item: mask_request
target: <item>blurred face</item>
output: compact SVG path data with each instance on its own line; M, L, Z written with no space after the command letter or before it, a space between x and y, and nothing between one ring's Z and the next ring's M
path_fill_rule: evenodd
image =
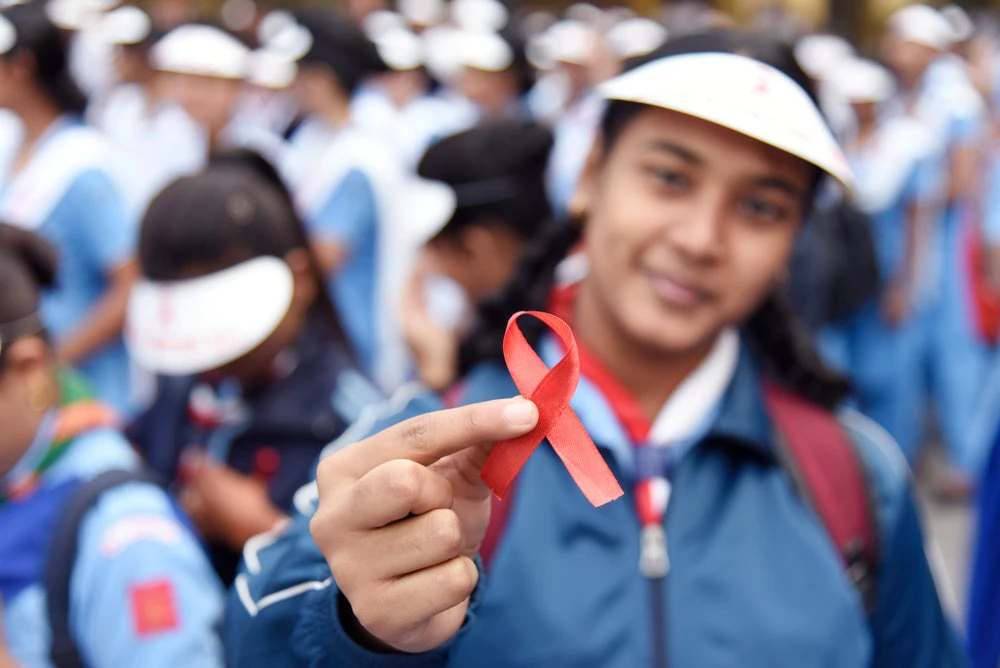
M483 110L489 116L498 116L502 114L516 95L516 76L512 69L501 72L492 72L466 67L459 75L456 81L456 86L460 93Z
M403 107L412 100L426 93L428 86L428 81L422 70L417 69L413 70L392 72L381 75L378 79L386 93L396 106Z
M474 225L445 236L434 239L426 247L427 256L435 270L451 279L461 286L472 301L477 301L505 285L511 280L524 246L524 241L506 225L499 223Z
M901 39L891 34L885 37L881 45L881 50L884 61L897 75L906 87L913 87L918 83L926 70L938 54L936 50L921 44Z
M301 65L293 89L300 108L305 114L322 114L334 105L339 105L346 102L342 95L339 83L336 77L330 69L324 65L312 63Z
M119 47L115 51L113 64L116 78L120 83L131 83L140 82L146 79L147 68L143 56L138 50Z
M9 56L0 57L0 108L14 108L27 91L37 87L34 78L34 70L33 55L22 52Z
M625 126L606 154L593 153L581 181L580 200L588 209L585 238L591 271L581 286L580 300L588 299L594 312L631 344L663 354L695 353L710 346L723 328L740 324L755 310L782 275L796 233L802 221L815 169L797 158L755 140L702 120L661 109L643 108Z
M9 343L0 356L0 424L4 425L0 432L0 477L6 475L16 464L33 441L44 413L57 399L57 391L47 347L41 337L32 336Z
M172 73L160 73L158 83L158 89L162 98L177 103L197 122L207 129L213 136L226 127L230 120L241 91L241 83L237 80Z
M868 126L876 122L877 118L876 109L876 104L873 102L865 102L863 103L852 103L852 108L860 125L864 126Z

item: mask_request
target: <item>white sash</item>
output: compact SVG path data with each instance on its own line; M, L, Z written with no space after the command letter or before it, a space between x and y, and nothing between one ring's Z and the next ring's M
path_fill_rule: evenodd
M47 220L77 177L90 169L102 167L108 164L109 148L102 136L90 128L72 125L53 128L49 137L45 138L21 171L13 175L0 205L0 219L29 230L37 229Z

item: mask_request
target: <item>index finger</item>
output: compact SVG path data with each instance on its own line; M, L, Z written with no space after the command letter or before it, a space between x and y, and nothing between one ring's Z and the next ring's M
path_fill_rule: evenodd
M354 477L360 477L381 464L398 459L407 459L428 467L442 458L468 448L520 436L531 431L538 422L538 410L534 403L522 398L489 401L420 415L388 428L337 453L338 464L345 467Z

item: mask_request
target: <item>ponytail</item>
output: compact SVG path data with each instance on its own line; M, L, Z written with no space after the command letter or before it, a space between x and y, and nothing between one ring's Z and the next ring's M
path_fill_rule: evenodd
M744 326L748 346L765 374L773 378L797 395L827 409L833 409L849 395L851 388L848 380L825 365L813 344L811 336L794 314L787 298L783 292L774 291L761 304Z

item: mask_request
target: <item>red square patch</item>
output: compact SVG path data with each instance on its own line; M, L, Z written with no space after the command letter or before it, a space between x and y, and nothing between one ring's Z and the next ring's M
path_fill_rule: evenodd
M179 624L175 603L172 584L166 580L155 580L141 583L130 587L130 596L134 628L136 633L140 637L176 629Z

